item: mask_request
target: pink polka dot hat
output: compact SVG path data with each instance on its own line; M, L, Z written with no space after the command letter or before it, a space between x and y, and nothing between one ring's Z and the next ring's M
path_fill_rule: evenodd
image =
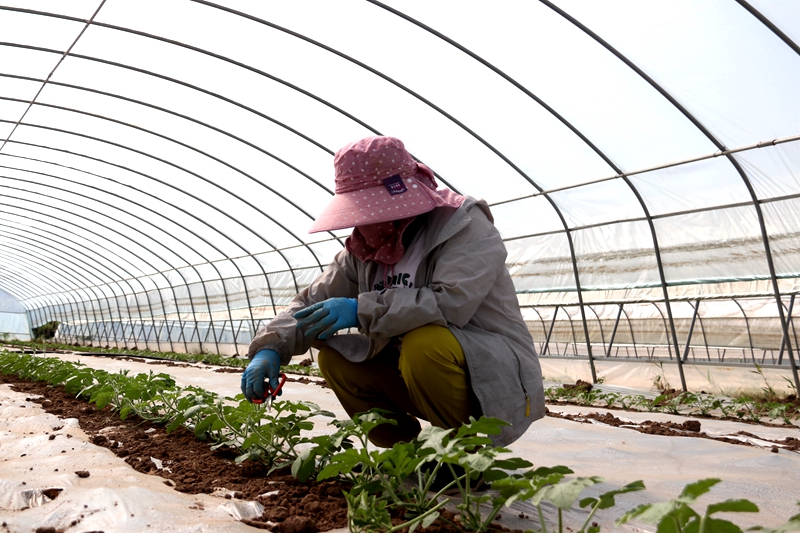
M440 206L459 207L465 198L447 189L438 190L432 171L424 164L416 162L406 150L402 141L393 137L372 136L356 141L345 146L337 152L334 159L335 175L335 195L311 226L309 233L348 228L402 219L422 214Z

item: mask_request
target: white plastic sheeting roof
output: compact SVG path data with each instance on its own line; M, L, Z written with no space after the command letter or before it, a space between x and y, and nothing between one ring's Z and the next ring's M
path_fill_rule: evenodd
M18 301L8 293L0 289L0 337L7 338L13 338L23 340L30 340L31 336L30 326L28 320L26 308Z
M201 323L267 319L341 250L346 231L308 235L308 226L333 193L332 153L348 142L372 134L395 135L451 189L488 200L509 249L508 264L525 307L574 305L585 323L588 303L602 306L594 314L613 318L618 303L659 301L657 318L673 322L671 303L710 298L761 297L773 302L778 339L788 331L787 304L798 288L800 207L800 2L697 0L659 2L570 0L529 2L324 1L262 2L231 1L15 0L0 6L0 286L25 303L36 321L87 322L90 308L96 323L132 317ZM674 324L661 341L679 350ZM537 311L545 333L551 312Z

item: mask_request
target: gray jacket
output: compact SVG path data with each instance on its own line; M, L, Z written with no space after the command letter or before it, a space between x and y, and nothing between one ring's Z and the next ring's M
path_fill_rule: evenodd
M492 439L496 445L506 445L517 439L533 421L543 417L545 412L541 371L530 334L523 320L510 274L505 266L506 250L486 203L467 196L461 208L438 207L429 214L425 228L423 258L417 271L413 287L375 291L369 288L379 264L372 261L363 262L345 250L337 254L332 264L292 301L290 305L257 333L249 349L250 358L260 349L273 349L279 353L285 365L293 355L305 353L312 344L295 327L294 313L311 304L333 297L358 297L359 335L334 335L325 342L354 362L371 358L396 337L427 324L447 326L462 346L468 366L472 389L479 401L484 415L501 419L512 424Z

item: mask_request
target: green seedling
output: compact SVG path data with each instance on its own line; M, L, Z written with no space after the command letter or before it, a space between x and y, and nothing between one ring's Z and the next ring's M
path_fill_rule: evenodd
M582 508L591 507L590 512L579 531L579 533L596 533L600 531L599 527L591 525L591 521L597 510L610 508L616 505L615 496L626 493L644 490L645 488L643 481L639 480L630 483L619 489L615 489L604 493L596 497L588 497L580 500L579 505Z
M678 498L666 502L642 504L621 516L617 521L618 525L623 524L634 518L649 524L656 524L658 533L741 533L741 529L730 521L711 516L720 512L758 512L758 507L747 499L729 500L709 505L703 515L698 514L689 505L696 503L697 498L706 493L721 480L713 478L708 478L686 485Z
M777 399L779 395L768 381L761 366L756 363L754 363L756 370L749 372L759 375L762 379L764 383L764 387L761 389L764 395L765 399L769 401L773 401Z
M607 393L602 396L601 400L605 402L605 407L609 408L613 408L616 403L621 402L622 397L625 396L620 393L615 393Z
M308 402L275 402L272 414L245 401L243 397L224 398L196 387L177 387L169 375L149 373L131 376L125 371L114 374L58 359L0 352L0 372L67 387L71 394L92 400L97 407L118 411L122 418L135 414L145 419L164 423L171 432L183 426L216 447L229 446L241 450L237 461L252 459L267 462L272 469L291 464L293 474L300 479L340 476L353 481L353 489L346 493L350 531L391 533L430 526L438 519L441 507L450 501L439 493L428 492L437 473L446 467L455 478L448 488L456 488L462 497L458 508L462 528L484 533L499 511L519 500L530 500L537 508L543 533L551 531L563 533L563 512L572 508L583 489L602 481L596 476L565 479L572 471L564 466L534 468L524 459L499 457L509 451L492 445L489 435L498 434L505 422L483 417L454 430L428 427L412 442L399 444L389 450L371 450L367 434L380 424L395 423L386 412L375 411L355 416L354 420L331 422L337 429L333 434L308 438L304 436L313 426L310 417L333 415ZM618 525L634 519L658 525L658 533L729 533L742 531L738 526L714 515L723 512L757 512L757 507L749 500L729 500L709 505L701 516L690 507L719 480L708 479L688 484L678 498L665 502L640 505L618 518ZM589 524L597 511L615 506L615 496L645 488L639 480L619 489L580 500L579 505L590 510L580 532L597 533L598 527ZM794 515L787 523L774 529L757 526L750 530L772 533L800 531L800 515ZM542 505L546 501L558 508L558 523L550 526L544 521ZM490 493L474 493L470 482L481 476L491 485ZM405 523L392 525L391 512L402 514ZM749 400L736 402L737 407L745 406ZM358 441L362 446L357 450L352 441ZM645 403L643 395L636 400Z
M761 531L765 533L783 533L793 531L800 531L800 513L790 517L786 523L781 525L776 528L768 528L760 526L755 526L748 529L748 531ZM796 504L800 507L800 501Z

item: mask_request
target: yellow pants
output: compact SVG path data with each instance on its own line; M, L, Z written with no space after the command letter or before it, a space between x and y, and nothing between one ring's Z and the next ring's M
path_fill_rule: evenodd
M435 426L445 428L458 428L471 417L480 417L480 407L469 384L469 376L462 348L456 339L446 327L427 325L406 333L399 347L391 344L372 359L361 363L350 362L336 351L326 346L320 350L318 364L323 375L349 416L377 407L393 412L397 425L382 424L369 433L370 442L381 447L390 447L397 442L406 442L416 437L420 430L419 418L426 420Z

